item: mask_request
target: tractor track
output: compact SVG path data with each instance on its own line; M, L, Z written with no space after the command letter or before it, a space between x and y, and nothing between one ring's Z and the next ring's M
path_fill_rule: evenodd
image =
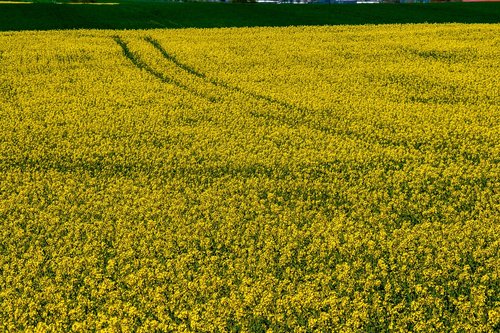
M208 96L164 74L158 71L153 68L140 58L137 54L130 50L127 43L123 39L118 36L112 36L113 40L121 47L123 54L135 67L141 70L145 70L146 72L160 80L161 82L174 85L179 88L196 96L202 98L206 99L213 103L216 99Z
M260 112L253 110L248 113L253 117L277 122L293 127L303 125L315 130L323 132L330 133L331 129L320 127L310 122L307 115L311 114L311 110L268 96L252 92L247 91L242 88L223 81L216 78L212 78L190 66L180 61L173 55L167 52L158 41L149 36L141 38L151 45L161 54L163 58L190 75L198 78L215 87L222 88L228 91L236 92L259 101L274 105L292 111L291 113L279 116L276 115L271 112ZM183 90L212 102L216 102L220 99L209 96L182 83L156 70L149 65L130 49L125 41L118 36L114 36L113 39L122 49L124 56L131 61L133 65L139 69L144 70L153 76L165 83L172 84Z
M302 113L308 112L308 110L289 103L284 101L279 100L269 96L247 91L242 88L217 79L208 77L205 73L198 71L192 67L179 61L175 56L167 52L157 40L147 35L144 40L149 43L162 54L165 59L171 62L181 69L190 74L197 77L214 86L223 88L232 91L240 93L252 98L273 104Z

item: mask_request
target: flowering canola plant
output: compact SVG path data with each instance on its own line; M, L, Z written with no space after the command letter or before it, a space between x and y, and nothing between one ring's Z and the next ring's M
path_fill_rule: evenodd
M0 332L57 332L371 332L387 331L444 332L496 332L500 326L500 25L422 24L412 25L104 31L0 32Z

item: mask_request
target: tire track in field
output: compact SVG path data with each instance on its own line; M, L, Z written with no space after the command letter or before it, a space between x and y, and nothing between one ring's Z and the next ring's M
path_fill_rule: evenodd
M158 41L150 36L147 36L142 38L159 51L164 58L185 72L202 80L211 85L231 91L243 94L256 100L261 101L281 107L295 112L277 115L270 112L258 112L250 109L249 114L253 117L258 118L262 118L268 121L274 121L292 127L296 127L300 125L306 126L314 130L330 134L335 133L335 130L324 126L320 126L310 119L310 116L315 113L307 108L298 106L272 97L249 91L216 78L212 78L190 66L180 61L173 55L167 52ZM210 101L214 102L213 98L210 98Z
M139 69L144 70L164 83L172 84L179 88L196 96L209 100L211 102L215 102L214 98L212 98L196 90L191 88L176 80L158 71L157 71L140 58L137 54L131 51L127 43L123 39L118 36L112 36L113 40L121 47L123 54L135 67Z
M243 94L247 96L283 107L289 109L297 111L301 113L308 112L308 110L275 98L268 96L245 90L237 86L232 85L224 81L209 77L204 73L198 71L192 67L179 61L175 56L168 53L158 41L147 35L144 40L149 43L162 54L165 59L171 62L184 71L205 81L217 87L220 87Z

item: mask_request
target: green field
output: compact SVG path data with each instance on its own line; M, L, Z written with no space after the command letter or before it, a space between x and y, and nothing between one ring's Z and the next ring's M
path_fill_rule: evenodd
M203 28L220 27L268 26L359 24L426 23L443 23L447 22L466 23L500 23L500 3L463 3L394 5L390 4L376 5L301 5L232 4L216 3L182 3L129 1L115 6L77 5L60 5L48 3L36 3L27 5L9 4L0 4L0 31L21 30L40 30L93 28L102 29L186 28L191 27Z

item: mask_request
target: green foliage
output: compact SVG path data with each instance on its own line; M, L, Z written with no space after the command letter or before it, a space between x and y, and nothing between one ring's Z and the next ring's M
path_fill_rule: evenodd
M246 5L218 3L187 3L107 0L102 2L121 2L115 6L79 5L59 5L47 3L41 3L30 5L1 5L0 14L0 31L21 30L85 29L139 29L162 28L183 28L196 27L201 28L226 27L321 25L360 24L413 23L443 23L447 22L468 23L500 23L500 3L452 3L393 5L389 4L350 6L342 5L290 5L284 4L276 5L260 4Z

